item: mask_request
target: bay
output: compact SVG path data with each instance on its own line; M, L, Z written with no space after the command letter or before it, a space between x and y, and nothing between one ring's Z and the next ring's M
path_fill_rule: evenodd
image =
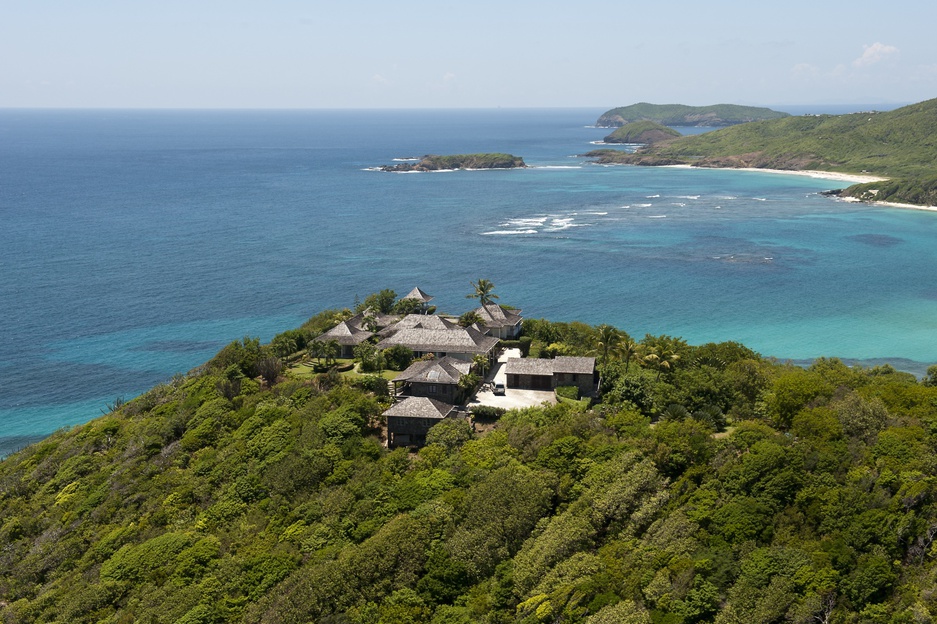
M268 339L326 307L344 307L383 287L402 294L417 285L435 296L440 309L458 314L469 307L470 280L492 279L502 302L522 307L526 316L614 324L640 338L646 333L679 335L691 342L738 340L766 355L799 361L829 355L867 363L889 362L918 374L937 359L937 281L933 276L937 214L843 203L817 194L841 183L768 173L594 166L577 157L608 131L588 127L602 111L595 109L469 111L0 111L0 454L59 428L90 420L117 397L129 398L209 359L223 344L246 335ZM531 169L394 175L367 170L397 158L499 150L523 156Z

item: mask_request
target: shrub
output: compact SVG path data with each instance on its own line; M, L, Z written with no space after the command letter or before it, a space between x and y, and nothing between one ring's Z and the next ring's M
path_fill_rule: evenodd
M580 398L579 393L579 388L576 386L558 386L555 390L557 397L565 398L573 400L577 400Z
M527 357L530 351L532 340L532 338L528 336L522 336L519 340L519 347L521 351L523 357Z
M471 406L470 410L471 414L478 420L497 420L507 411L503 408L481 405Z
M396 345L383 351L383 356L387 367L393 370L402 371L406 369L412 362L414 358L414 354L412 350L402 345Z
M387 396L389 392L388 381L379 375L364 375L353 380L353 385L364 390L372 393L378 396Z

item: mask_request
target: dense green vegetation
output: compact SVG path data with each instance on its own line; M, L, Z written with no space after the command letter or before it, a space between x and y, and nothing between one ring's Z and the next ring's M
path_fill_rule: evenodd
M932 622L937 605L937 366L923 382L891 368L853 369L836 360L819 360L808 370L764 359L736 342L692 346L668 335L636 339L613 327L528 319L524 328L531 355L594 354L601 366L603 399L590 408L570 403L512 411L476 410L477 418L495 427L481 436L455 420L436 426L419 454L386 450L379 441L382 388L329 372L298 380L264 362L300 357L301 344L350 312L328 310L265 346L248 338L228 345L205 366L121 405L105 416L20 451L0 463L0 622L128 622L567 623Z
M682 136L679 132L666 126L651 121L643 120L644 121L631 122L620 127L602 140L607 143L636 143L649 144L671 139Z
M418 162L384 166L381 170L393 172L426 171L465 169L499 169L522 168L526 167L523 158L503 153L479 153L475 154L443 155L426 155Z
M763 120L787 117L787 113L779 112L766 108L723 104L704 106L692 106L676 104L668 105L661 105L645 103L639 103L633 105L611 109L600 116L595 125L601 127L616 127L637 121L651 121L668 126L725 126Z
M602 162L656 165L681 163L707 167L748 167L799 170L817 170L850 173L867 173L895 179L887 182L848 188L844 194L865 199L933 204L937 183L934 164L937 160L937 98L887 112L793 117L736 126L649 147L636 154L601 154Z

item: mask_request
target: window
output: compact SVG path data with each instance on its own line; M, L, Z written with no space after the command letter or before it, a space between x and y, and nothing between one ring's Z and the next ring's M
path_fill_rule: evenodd
M436 394L437 392L437 386L435 385L429 385L428 388L427 392L430 394Z

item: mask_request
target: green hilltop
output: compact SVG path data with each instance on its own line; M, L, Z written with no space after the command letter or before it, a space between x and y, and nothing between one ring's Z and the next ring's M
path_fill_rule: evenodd
M631 122L620 127L603 139L604 143L632 143L649 144L672 139L681 136L679 132L669 127L650 121L643 121Z
M933 205L937 201L937 98L887 112L872 112L840 115L801 116L744 124L694 136L687 136L663 145L651 146L634 155L610 156L617 162L636 164L690 164L703 167L747 167L795 170L816 170L858 174L863 173L892 178L889 182L858 185L846 190L845 194L862 198Z
M724 104L704 106L691 106L678 104L662 105L643 103L615 108L603 113L595 124L600 127L616 127L637 121L651 121L668 126L725 126L763 120L787 117L788 113L779 112L766 108Z
M446 419L431 430L421 451L389 450L381 444L381 415L390 403L386 378L329 369L318 374L303 363L323 356L313 339L352 313L332 309L262 345L250 338L231 343L203 367L155 388L87 424L52 436L0 461L0 621L14 623L311 622L361 624L571 623L931 622L937 611L937 366L923 382L886 366L860 370L825 358L806 369L771 361L734 342L693 346L670 336L631 337L614 327L526 319L523 342L532 356L593 355L599 362L602 396L594 402L561 399L557 405L475 413L476 430L461 420Z

